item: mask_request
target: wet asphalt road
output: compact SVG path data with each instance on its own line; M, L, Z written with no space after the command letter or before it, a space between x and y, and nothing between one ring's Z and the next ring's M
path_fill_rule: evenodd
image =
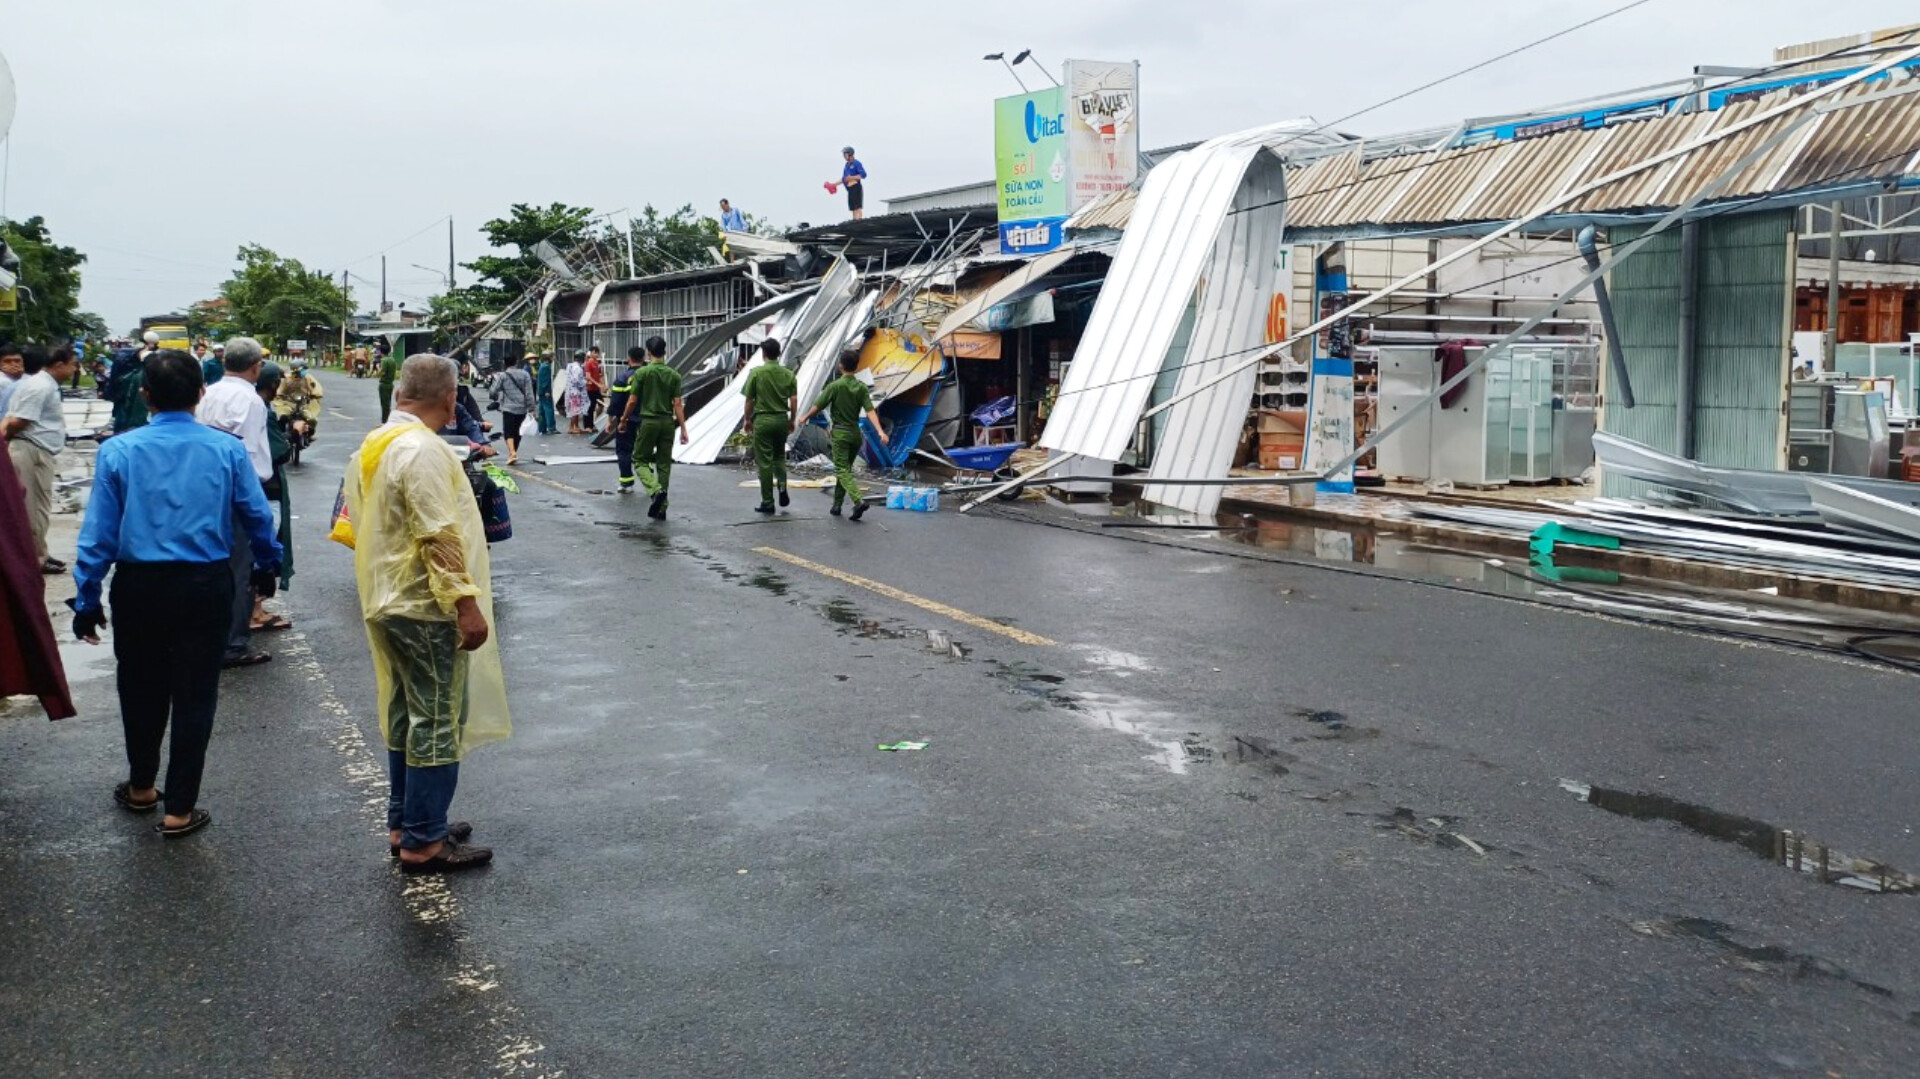
M1909 1076L1920 1041L1920 899L1830 886L1669 822L1629 819L1581 803L1559 779L1668 795L1806 834L1920 872L1912 676L1412 583L1273 561L1201 537L1161 543L999 517L873 512L860 526L827 518L821 493L797 490L792 514L763 522L733 467L679 469L671 521L647 523L642 500L610 496L612 465L539 469L512 501L517 538L495 548L495 584L517 735L468 759L455 808L500 855L491 870L442 882L403 881L385 857L373 698L346 551L318 539L345 456L375 416L372 383L330 378L328 426L295 481L300 571L288 602L298 630L271 642L276 663L227 676L205 790L213 828L166 846L106 799L123 763L106 657L76 668L79 720L0 717L0 1068L13 1075L434 1076ZM819 571L839 570L943 606L939 611ZM894 739L927 739L925 752L876 752ZM1026 640L978 627L955 613L1018 628Z

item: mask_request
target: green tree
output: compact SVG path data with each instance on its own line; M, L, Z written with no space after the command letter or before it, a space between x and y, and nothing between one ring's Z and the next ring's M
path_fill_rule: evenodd
M55 244L43 218L37 215L26 220L0 222L0 237L20 260L18 302L15 312L0 314L0 325L6 326L6 336L20 340L52 344L66 341L86 331L79 317L80 267L87 257L74 248Z
M690 204L664 215L650 205L630 221L627 229L608 227L603 238L618 259L621 270L625 270L625 246L630 232L635 273L642 276L713 264L712 250L720 244L719 224L715 217L698 214Z
M325 273L307 270L298 260L283 257L261 245L244 245L237 252L240 266L221 287L221 297L227 301L229 322L234 331L256 337L271 349L280 350L288 339L309 337L314 331L335 330L351 317L353 309L351 294Z
M514 203L506 217L490 220L481 227L494 250L516 250L515 255L487 254L463 264L481 277L481 284L463 290L472 302L486 301L482 306L500 306L510 302L536 283L547 269L532 252L543 239L565 254L589 236L593 209L554 202L545 207Z
M113 335L106 321L99 315L90 311L80 311L75 315L76 335L85 337L90 341L103 342Z
M218 339L239 334L244 332L232 322L231 305L223 296L194 303L187 309L187 325L190 336L196 339L209 338Z

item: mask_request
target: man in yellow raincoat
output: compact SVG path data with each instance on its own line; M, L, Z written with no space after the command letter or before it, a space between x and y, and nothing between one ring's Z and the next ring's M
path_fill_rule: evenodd
M467 844L472 826L447 818L462 758L469 749L510 735L510 721L497 642L493 639L489 557L476 500L456 452L435 434L454 418L458 370L447 357L424 354L408 358L400 369L389 421L369 434L348 463L344 482L350 537L354 549L358 588L371 648L390 770L389 839L404 873L435 873L474 868L491 862L492 850Z

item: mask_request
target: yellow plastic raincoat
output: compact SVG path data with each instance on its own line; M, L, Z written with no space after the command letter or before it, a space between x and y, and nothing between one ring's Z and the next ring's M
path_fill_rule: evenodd
M476 501L455 451L415 419L398 417L370 433L348 463L344 482L359 593L377 679L382 730L390 747L406 746L409 766L432 766L457 762L472 748L510 736L511 726L491 600L489 553ZM457 600L473 595L492 630L485 645L464 657L465 680L455 679L456 705L447 710L453 730L394 732L391 726L396 670L395 656L388 651L397 635L379 629L390 620L452 623ZM409 715L411 724L433 721Z

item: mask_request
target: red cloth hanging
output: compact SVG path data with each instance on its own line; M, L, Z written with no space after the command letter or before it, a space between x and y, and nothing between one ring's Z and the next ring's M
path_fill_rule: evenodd
M0 697L27 693L38 697L50 720L76 716L46 606L45 582L25 514L25 492L7 453L0 449L0 605L4 605L6 617L0 620Z

